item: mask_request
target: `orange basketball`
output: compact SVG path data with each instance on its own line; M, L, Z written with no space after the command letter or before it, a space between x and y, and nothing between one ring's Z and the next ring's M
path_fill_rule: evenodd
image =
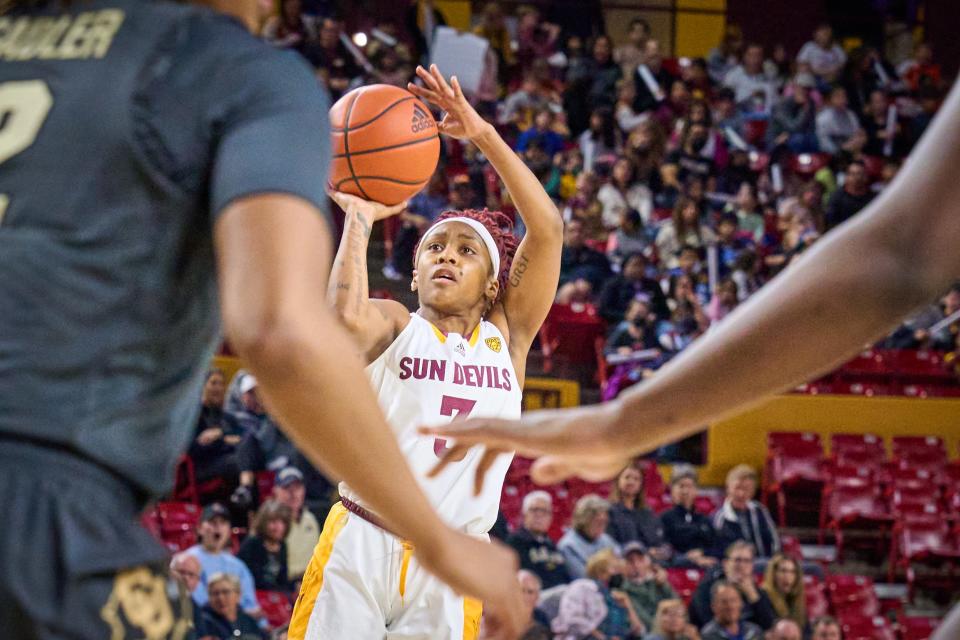
M437 166L440 146L437 124L429 110L417 97L404 89L389 85L377 84L358 88L346 94L332 106L330 113L333 157L329 181L334 189L388 205L399 203L421 190L427 183Z

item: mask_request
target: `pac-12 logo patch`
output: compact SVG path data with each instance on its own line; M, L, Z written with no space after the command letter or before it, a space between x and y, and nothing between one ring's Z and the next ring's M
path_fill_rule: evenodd
M497 353L501 352L501 341L499 337L492 337L485 340L485 344L493 351Z

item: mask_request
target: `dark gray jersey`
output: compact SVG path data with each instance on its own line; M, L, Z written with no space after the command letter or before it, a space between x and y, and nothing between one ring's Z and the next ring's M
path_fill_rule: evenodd
M109 467L140 488L156 494L169 488L174 461L185 447L195 426L202 380L219 334L212 230L216 215L234 199L255 193L280 192L297 195L323 209L329 141L326 96L307 66L294 55L273 50L250 35L239 23L206 10L169 2L91 0L0 15L0 434L22 436L70 448Z

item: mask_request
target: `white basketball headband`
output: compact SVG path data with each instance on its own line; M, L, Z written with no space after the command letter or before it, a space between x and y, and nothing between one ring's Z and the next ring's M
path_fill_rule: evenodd
M489 230L481 223L473 219L465 217L451 217L441 220L433 225L424 233L423 238L426 239L432 232L449 223L459 222L467 225L477 232L487 249L491 259L495 276L499 278L500 270L500 257L498 248Z

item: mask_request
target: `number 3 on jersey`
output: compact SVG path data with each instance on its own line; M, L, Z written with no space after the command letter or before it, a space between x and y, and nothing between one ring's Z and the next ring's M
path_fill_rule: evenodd
M35 140L53 104L53 99L46 82L39 80L13 81L0 84L0 165L28 148ZM0 225L9 203L9 195L0 193Z
M441 405L440 414L444 416L451 416L455 420L462 419L466 419L476 404L476 401L468 399L444 395L441 400ZM448 449L446 445L446 439L436 438L434 441L434 452L437 457L442 457ZM465 455L465 451L457 460L461 460Z

